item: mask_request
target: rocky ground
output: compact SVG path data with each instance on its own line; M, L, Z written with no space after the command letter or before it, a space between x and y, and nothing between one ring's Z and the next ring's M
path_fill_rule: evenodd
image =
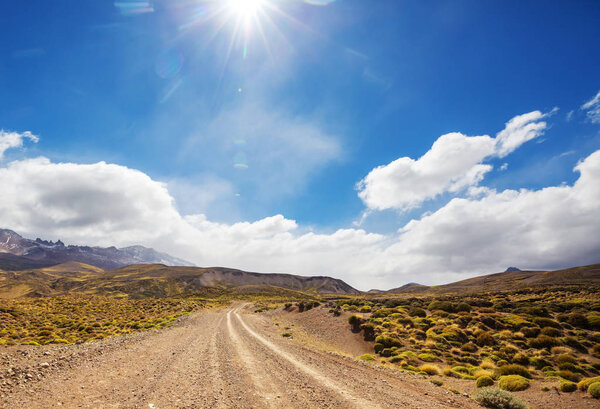
M478 405L469 398L434 386L422 378L366 363L281 336L282 330L269 314L254 314L238 305L230 308L200 312L187 317L171 328L78 345L39 347L5 347L0 356L0 408L7 408L312 408L474 408Z

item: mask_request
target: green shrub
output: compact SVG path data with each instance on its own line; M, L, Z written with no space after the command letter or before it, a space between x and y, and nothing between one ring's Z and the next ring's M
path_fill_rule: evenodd
M567 370L561 370L557 372L556 371L556 375L564 379L574 382L578 382L580 381L582 377L580 374Z
M544 335L551 337L560 337L562 334L562 330L556 328L550 327L545 327L541 329L541 334Z
M349 324L352 326L352 332L358 333L361 329L361 324L365 321L363 321L362 317L355 315L351 315L348 319Z
M478 351L478 347L473 342L469 342L461 346L461 350L468 352L476 352Z
M369 322L368 322L361 324L361 328L363 331L364 340L367 341L373 341L375 338L375 325Z
M384 346L384 348L399 347L402 345L400 341L399 340L388 335L383 334L376 337L375 342Z
M499 388L503 390L510 391L519 391L527 389L529 386L529 381L525 378L519 375L508 375L504 376L501 376L498 383Z
M529 340L529 346L532 348L540 349L547 348L551 348L560 345L560 340L546 335L540 335L537 337Z
M587 349L582 343L578 341L576 337L572 336L568 336L564 338L562 338L562 342L566 345L567 345L583 353L587 353Z
M478 403L485 407L492 409L528 409L528 405L520 399L511 393L494 388L484 388L479 390L475 393L474 398Z
M364 306L359 307L358 312L363 313L367 313L371 312L371 306L367 305L362 305Z
M396 363L402 361L404 358L400 356L396 355L397 356L392 356L389 360L390 363Z
M412 307L408 312L409 315L413 317L426 317L426 311L421 308L417 307Z
M562 381L559 386L559 390L562 392L564 392L568 393L573 392L576 390L577 390L577 384L573 382L567 381Z
M517 353L513 358L513 362L517 364L524 365L528 365L530 362L530 360L528 356L522 353Z
M596 382L600 382L600 376L597 377L585 378L578 383L578 386L579 390L584 391L586 391L591 384Z
M530 359L530 364L534 366L535 368L539 370L549 366L552 370L552 364L547 360L543 358L539 357L535 357L535 358Z
M281 334L283 338L284 337L288 338L292 337L292 333L288 332L285 332Z
M533 320L533 322L542 328L547 327L553 327L559 329L561 329L561 324L558 322L548 318L538 317Z
M455 307L453 303L446 301L440 301L436 300L436 301L431 302L428 307L428 309L432 311L437 310L445 311L446 312L451 313L455 312Z
M523 333L525 337L529 338L533 338L537 337L540 333L540 328L538 327L524 327L519 330Z
M587 390L593 398L600 399L600 382L594 382L589 386Z
M416 356L421 360L425 362L433 362L437 360L436 356L432 354L426 353L422 353Z
M511 364L505 365L496 368L496 372L497 376L514 375L519 375L526 378L531 378L531 375L526 367L516 364Z
M371 354L364 354L358 357L360 360L369 361L374 361L376 357Z
M600 315L588 315L587 317L588 323L590 327L591 328L595 330L600 330Z
M455 307L455 312L470 312L471 310L471 306L468 304L464 302L459 302Z
M494 382L492 378L488 376L482 376L476 379L476 386L477 388L486 387L490 386L494 384Z
M575 364L577 363L577 359L571 355L567 354L559 354L555 359L558 364L569 363Z

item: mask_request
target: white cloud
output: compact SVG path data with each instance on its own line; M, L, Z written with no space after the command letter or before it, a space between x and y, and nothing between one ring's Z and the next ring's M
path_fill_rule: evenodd
M554 108L550 113L544 114L539 111L535 111L515 117L506 123L505 129L497 134L496 139L497 144L495 154L499 157L504 157L512 152L524 143L541 135L546 128L546 122L538 122L543 118L554 113L558 109Z
M499 169L500 171L504 171L504 170L508 169L508 162L507 164L506 162L502 164Z
M305 274L327 274L341 276L356 284L365 278L363 270L357 268L355 263L368 264L377 247L386 237L356 229L341 229L331 234L320 234L299 230L296 222L277 215L253 222L228 224L209 221L204 215L181 216L165 184L153 180L144 173L122 166L101 162L93 164L53 163L45 157L12 162L0 168L0 183L4 197L0 204L0 226L10 228L30 237L59 238L68 243L107 246L146 245L190 260L199 265L210 266L218 265L267 272L287 272Z
M574 110L569 111L566 115L566 117L565 117L567 122L570 122L572 119L574 114Z
M20 232L33 235L51 231L55 235L74 242L109 245L127 242L132 243L142 238L146 240L161 236L171 229L170 225L181 219L173 205L173 200L164 184L154 181L144 173L121 166L100 162L95 164L53 163L44 157L12 162L0 170L0 183L4 196L0 203L0 226L9 226Z
M600 90L593 98L581 106L581 110L587 111L586 113L589 120L593 123L600 123Z
M368 208L378 210L393 208L405 210L417 207L423 202L446 192L456 193L471 186L477 185L492 168L491 165L480 163L485 159L492 156L504 157L524 143L541 135L548 125L540 120L550 114L543 114L538 110L515 117L507 122L505 127L494 139L487 135L479 136L469 136L459 133L451 133L440 136L427 153L417 160L407 157L402 157L388 164L375 168L362 180L358 183L359 196Z
M28 131L22 133L14 132L7 132L3 130L0 130L0 160L2 159L4 154L6 150L12 148L23 147L23 139L28 139L35 143L39 142L39 138Z
M468 198L455 198L437 211L427 213L405 225L398 233L388 235L374 234L358 228L341 229L329 234L313 232L282 215L276 215L253 222L217 223L200 214L183 217L177 210L167 186L134 169L102 162L93 164L54 163L44 157L11 162L0 168L0 186L4 195L0 205L0 226L13 229L30 237L40 236L78 244L123 246L137 243L153 247L203 266L225 266L263 272L286 272L307 275L328 275L341 278L361 289L393 287L411 281L430 283L449 281L477 274L500 271L512 264L522 268L556 268L597 262L600 249L600 150L575 166L580 175L574 186L563 185L536 190L507 190L499 192L480 186L470 186Z
M401 264L390 266L388 270L407 275L422 272L448 280L447 273L480 273L486 271L499 271L509 265L516 265L522 268L555 268L599 262L600 240L596 239L600 226L600 151L596 151L574 168L582 174L573 186L564 185L536 190L506 190L502 192L490 191L480 199L454 199L433 214L410 222L401 231L398 242L386 249L384 258L391 261L402 260Z

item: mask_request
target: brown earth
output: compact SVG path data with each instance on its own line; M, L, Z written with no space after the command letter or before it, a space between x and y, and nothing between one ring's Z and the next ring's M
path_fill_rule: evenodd
M171 328L77 345L42 347L4 347L0 356L0 408L279 408L477 408L477 404L468 397L454 394L433 385L420 376L406 374L325 351L281 336L279 328L268 314L252 314L241 305L228 308L199 312L187 317Z

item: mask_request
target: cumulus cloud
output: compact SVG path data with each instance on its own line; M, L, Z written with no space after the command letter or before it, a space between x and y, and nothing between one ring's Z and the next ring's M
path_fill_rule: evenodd
M446 192L454 193L478 184L491 169L491 165L482 163L488 156L504 157L526 142L541 135L548 124L540 120L549 114L534 111L513 118L507 122L505 128L494 138L486 135L480 136L467 136L461 133L451 133L440 136L434 143L428 152L418 159L403 157L388 164L373 169L357 186L359 196L369 209L382 210L392 208L406 210L417 207L423 202Z
M134 242L141 236L146 239L163 235L180 217L173 205L173 200L164 184L154 181L144 173L121 166L100 162L95 164L53 163L47 158L39 158L11 162L0 170L0 183L3 193L3 199L0 203L0 225L8 226L25 233L36 234L50 231L69 240L87 243L108 245L113 243Z
M5 151L11 148L22 147L24 139L28 139L35 143L37 143L39 140L37 136L28 131L20 133L16 132L7 132L3 130L0 130L0 160L2 160Z
M369 208L380 210L391 208L411 209L417 206L425 200L430 199L445 191L457 191L467 186L478 183L487 172L491 170L491 166L479 163L494 150L495 142L490 136L482 136L470 137L457 132L440 136L427 153L417 160L407 157L402 157L386 165L375 168L359 183L359 196Z
M178 211L166 184L153 180L142 172L122 166L101 162L92 164L54 163L45 157L11 162L0 169L0 184L4 197L0 204L0 226L10 228L30 237L59 238L68 243L106 246L140 244L156 248L205 266L217 265L266 272L285 272L305 274L329 274L343 276L350 281L360 282L363 271L355 268L354 263L368 264L377 246L386 237L356 229L342 229L330 234L319 234L304 229L300 231L295 221L277 215L256 221L229 224L212 222L202 214L182 216Z
M395 234L385 235L370 233L362 229L340 229L331 233L316 233L279 214L252 222L216 223L201 214L183 217L177 210L167 186L134 169L102 162L93 164L54 163L45 158L14 161L0 168L0 185L4 194L0 206L0 226L11 228L31 237L40 236L78 244L123 246L137 243L153 247L203 266L225 266L263 272L285 272L308 275L322 274L338 277L361 289L393 287L410 281L437 283L483 273L500 271L511 265L527 268L555 268L598 262L600 243L597 233L600 229L600 150L578 164L575 169L581 175L572 186L564 185L535 190L507 190L499 192L483 187L471 187L469 198L455 198L438 210L408 223Z
M581 106L581 109L585 111L588 118L592 123L600 123L600 90L593 98Z
M455 198L439 210L419 220L412 221L401 229L398 241L385 250L384 260L403 260L402 265L396 265L397 274L411 274L418 270L448 281L447 273L475 273L485 271L499 271L509 265L516 265L522 268L557 268L599 262L600 240L595 239L600 228L600 151L596 151L574 168L581 175L573 186L564 185L535 190L507 190L500 192L489 190L483 197L476 199Z

